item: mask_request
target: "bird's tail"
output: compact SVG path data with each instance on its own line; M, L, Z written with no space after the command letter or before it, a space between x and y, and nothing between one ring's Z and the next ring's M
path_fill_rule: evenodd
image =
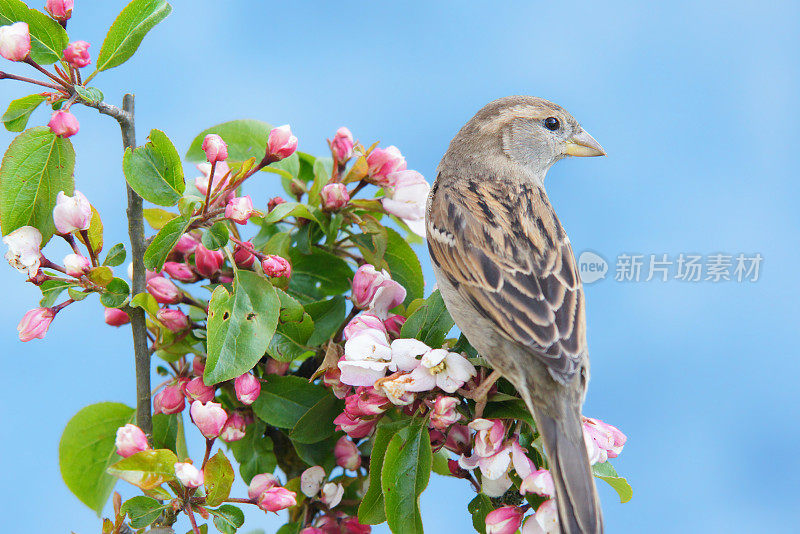
M574 405L564 398L550 406L538 406L526 399L529 409L534 416L538 431L542 437L556 491L556 501L562 534L602 534L603 528L602 511L589 461L583 435L579 403Z

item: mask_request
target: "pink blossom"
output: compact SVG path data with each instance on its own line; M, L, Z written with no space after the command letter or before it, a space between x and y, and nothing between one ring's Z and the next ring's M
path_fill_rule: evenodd
M27 274L30 279L38 273L41 263L41 250L42 236L39 230L31 226L24 226L15 230L4 237L3 241L9 248L5 255L5 257L11 266L18 270Z
M202 144L202 149L206 155L207 161L211 163L225 161L228 157L228 149L227 145L219 135L215 134L206 135Z
M50 121L47 123L50 130L59 137L66 138L70 137L78 133L80 128L79 122L73 114L67 110L57 110L52 113Z
M138 426L131 424L127 424L117 429L116 435L115 444L118 455L126 458L138 452L144 451L150 448L145 434Z
M383 322L386 329L389 334L395 337L399 337L403 324L406 322L407 318L401 315L395 314L391 315Z
M306 527L300 531L300 534L327 534L322 529L314 527ZM337 534L338 534L338 530L337 529Z
M459 354L440 349L433 349L423 355L420 364L409 375L413 382L406 389L413 392L427 391L437 387L449 393L453 393L471 378L477 374L475 367L465 358Z
M246 405L250 405L253 404L260 394L261 388L260 381L253 375L249 373L245 373L236 378L234 382L234 387L236 395L240 402Z
M205 361L202 356L195 355L193 359L192 366L192 371L195 376L202 376L204 373L205 365Z
M345 469L354 471L360 468L361 464L361 455L358 448L352 440L345 436L342 436L337 442L334 448L334 453L337 465Z
M591 438L598 450L595 454L598 458L598 462L604 462L609 458L616 458L621 452L628 437L617 428L602 421L597 419L584 417L583 422L584 436ZM593 447L589 446L590 454Z
M366 312L358 315L351 320L345 327L343 331L343 337L347 340L359 333L363 331L372 329L382 331L386 334L386 328L383 321L375 315Z
M104 308L104 320L106 324L117 327L130 323L130 318L127 313L117 308Z
M261 474L258 474L253 477L248 488L248 495L249 499L258 500L263 493L272 488L280 485L278 478L269 473L265 473Z
M444 447L457 454L465 454L470 451L471 440L469 428L465 425L461 424L454 424L447 432L447 436Z
M233 258L236 265L247 270L252 266L256 259L254 245L249 241L245 241L240 244L237 243L234 249Z
M555 496L554 480L549 470L541 469L533 472L522 480L520 487L520 494L524 495L527 493L535 493L544 497L551 498Z
M185 400L181 385L177 384L167 386L153 397L154 414L162 413L167 414L181 413L185 407Z
M351 390L350 386L341 382L341 370L337 367L326 369L323 378L323 382L333 393L337 398L342 399L346 397Z
M193 252L196 248L199 242L194 236L188 233L186 233L181 235L176 244L173 250L180 253L185 254L189 254Z
M0 27L0 55L11 61L22 61L28 58L31 48L31 39L28 24L24 22L17 22L10 25Z
M265 372L267 374L279 375L281 376L285 375L288 370L290 366L290 362L283 362L276 360L272 358L269 358L266 363Z
M344 207L349 203L350 199L349 193L345 185L341 183L329 183L324 186L321 191L322 206L327 211L335 211Z
M204 482L204 476L203 472L197 469L193 464L177 462L174 465L176 476L183 486L189 488L195 488L201 486Z
M79 254L73 254L66 255L63 261L66 272L69 276L80 277L87 273L91 268L91 263L89 259Z
M343 519L341 523L341 534L371 534L371 526L362 524L358 521L357 517L348 517Z
M524 534L560 534L561 531L559 526L557 506L555 500L551 499L541 504L534 515L527 518L521 532Z
M20 341L26 342L35 338L44 339L49 327L55 316L55 312L53 308L46 308L40 307L28 311L24 315L17 327Z
M425 238L425 213L427 200L430 190L430 185L420 173L412 170L404 170L391 174L389 178L393 185L387 189L387 196L382 199L382 204L386 212L403 220L415 234Z
M168 261L164 263L163 271L172 278L181 282L190 283L197 280L197 276L187 264L182 262L176 262Z
M71 18L74 5L74 0L46 0L45 9L54 19L61 21L65 21Z
M156 301L162 304L176 304L182 301L183 295L178 287L173 283L165 278L157 276L150 279L146 285L146 290L154 297Z
M505 429L501 421L497 420L476 419L469 424L470 428L476 430L474 451L470 458L463 455L459 458L459 465L463 468L469 470L479 467L483 476L482 485L482 491L489 496L496 497L505 493L512 484L508 474L512 459L512 446L504 443Z
M207 278L213 277L220 269L224 262L224 256L222 252L218 250L209 250L200 243L195 250L195 263L198 273Z
M203 378L199 376L187 381L182 384L182 390L185 396L191 401L198 400L201 402L205 403L213 400L215 396L215 388L204 384Z
M436 429L443 431L453 424L461 420L462 416L457 409L460 403L458 399L453 397L438 395L430 414L430 426Z
M76 68L81 68L85 67L91 63L91 60L89 52L90 43L80 40L70 43L63 52L62 59L67 63Z
M335 161L339 163L345 163L352 157L354 144L354 139L349 129L345 127L341 127L337 131L331 143L331 148Z
M359 439L368 436L373 430L379 419L368 420L364 419L353 418L345 412L336 417L333 422L336 426L336 429L344 432L353 439Z
M291 266L285 258L275 255L269 255L260 263L265 274L270 277L283 277L290 278L291 276Z
M375 148L367 157L368 172L373 181L378 185L384 187L392 185L389 175L397 171L406 170L406 161L396 146L390 146L384 149L380 148Z
M57 196L56 205L53 210L53 218L57 231L61 234L68 234L75 231L88 230L90 226L92 215L92 208L87 198L76 189L72 197L68 196L61 190Z
M261 494L258 503L258 507L266 511L272 512L276 512L296 505L296 493L288 490L282 487L272 487Z
M176 309L168 309L164 308L158 310L156 318L161 322L164 327L173 332L177 332L185 330L189 327L189 317L180 310Z
M313 498L319 492L326 477L325 469L320 466L313 466L303 471L300 477L300 484L301 492L309 498Z
M238 412L233 412L229 414L225 424L220 434L221 439L229 443L243 439L246 433L246 419Z
M370 386L385 375L391 361L391 350L385 333L379 330L363 330L345 342L345 357L337 364L342 373L341 381L346 384L356 386Z
M229 165L224 161L219 161L214 169L214 175L212 181L212 194L220 191L227 185L228 181L226 177L230 171ZM195 186L202 195L206 195L209 183L209 176L211 172L211 164L207 162L197 164L197 169L201 172L202 176L195 178Z
M344 411L353 418L372 417L383 414L390 406L387 397L382 394L372 387L359 387L355 394L346 397Z
M268 154L273 161L281 160L290 156L295 152L298 144L298 139L292 133L289 124L272 129L268 138Z
M268 212L270 212L278 206L278 205L286 203L286 200L279 196L276 196L269 200L268 205Z
M246 224L248 220L253 214L253 206L251 197L249 195L242 197L236 197L230 200L226 206L225 211L225 217L241 225Z
M485 519L486 534L514 534L518 529L522 522L523 512L520 508L513 506L505 506L488 513Z
M364 264L355 273L352 284L352 300L354 305L362 309L368 309L381 319L387 318L389 310L397 306L403 302L406 296L406 290L398 283L392 280L386 270L378 271L371 264Z
M199 399L192 402L190 410L191 419L201 432L207 439L212 439L218 437L223 427L227 420L227 413L224 411L219 403L210 402L202 403Z

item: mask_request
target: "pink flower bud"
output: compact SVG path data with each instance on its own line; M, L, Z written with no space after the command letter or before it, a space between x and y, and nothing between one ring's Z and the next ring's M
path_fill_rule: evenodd
M150 449L146 436L142 430L138 426L131 424L127 424L117 429L116 435L115 446L119 455L126 458L136 453Z
M270 277L279 277L284 276L287 278L291 278L291 266L287 260L280 256L274 255L269 255L260 263L265 274Z
M253 245L250 241L245 241L240 244L236 244L233 255L234 261L239 268L247 269L252 266L256 258L254 254L255 249Z
M117 327L130 323L130 318L127 313L117 308L104 308L104 320L106 324Z
M262 474L258 474L253 477L248 488L248 495L249 499L258 500L263 493L272 488L280 485L279 480L273 474L267 473Z
M331 151L337 163L346 163L351 158L353 153L354 139L349 129L345 127L342 127L337 130L336 134L331 142Z
M195 178L195 186L201 194L206 195L210 179L212 181L212 193L221 191L228 183L226 176L231 171L228 163L224 161L220 161L214 168L214 174L212 180L210 177L212 164L206 162L197 164L197 168L201 172L202 176Z
M323 208L327 211L334 211L342 208L347 205L350 200L349 194L345 185L341 183L329 183L322 188L321 195Z
M365 419L354 418L344 412L336 417L333 422L336 426L336 429L344 432L353 439L358 439L366 437L372 432L378 421L378 418L372 419L371 420Z
M87 230L90 226L92 215L92 208L87 198L75 189L73 197L67 196L62 190L57 194L56 205L53 210L53 220L57 230L61 234L68 234L75 231L83 230Z
M189 283L193 282L197 280L197 276L188 265L182 262L173 262L169 261L164 263L163 271L172 278L179 281Z
M185 254L189 254L193 252L196 248L199 242L193 235L186 233L181 235L176 244L173 250L180 253Z
M228 149L227 145L219 135L213 134L207 134L202 144L202 149L205 153L208 161L212 163L226 160L228 157Z
M292 134L289 124L271 130L268 139L268 156L274 161L281 160L290 156L295 152L299 140Z
M244 417L238 412L232 412L229 416L220 434L221 439L227 442L232 442L240 440L245 437L246 429L246 422Z
M261 385L258 379L253 375L249 373L246 373L236 378L234 382L234 387L237 398L246 405L251 405L259 396L261 389Z
M55 311L51 308L43 308L39 307L31 310L25 313L17 328L19 333L19 339L24 342L30 341L35 338L43 339L47 331L55 316Z
M204 484L204 476L203 472L199 470L191 463L183 463L179 462L174 464L175 473L177 478L184 487L191 488L195 488Z
M59 137L66 138L70 137L78 133L80 126L76 117L70 112L66 110L59 110L52 113L49 123L48 121L48 125L51 131Z
M269 200L268 205L268 211L270 212L277 206L287 202L281 197L277 196Z
M288 490L285 488L277 486L269 489L262 493L258 502L258 507L265 511L276 512L296 505L296 493Z
M283 362L270 358L267 359L265 370L266 374L280 375L281 376L285 375L288 370L290 366L290 362Z
M627 436L614 426L597 419L583 417L584 428L590 431L590 434L600 447L604 447L608 458L616 458L622 450L627 440Z
M207 439L212 439L218 437L223 427L227 420L227 414L222 408L220 404L212 402L202 403L199 399L192 402L190 410L191 419L201 432Z
M395 314L388 317L383 323L388 333L395 337L399 337L403 324L406 322L407 318L400 315Z
M79 254L74 254L74 253L66 256L63 261L66 272L69 276L80 277L87 273L91 267L91 263L89 259Z
M514 506L504 506L504 507L494 510L488 514L485 519L486 529L486 534L513 534L518 530L521 525L523 515L523 511L519 508Z
M251 197L249 195L242 197L236 197L230 200L226 206L225 211L225 217L239 224L246 224L248 220L253 214L253 206Z
M45 9L54 19L61 21L65 21L71 18L72 12L74 5L74 0L46 0Z
M326 369L323 378L323 383L330 388L336 397L343 400L351 391L351 387L348 385L341 382L341 370L337 367Z
M23 226L13 231L3 238L3 242L8 245L9 249L5 255L5 257L11 266L18 270L27 274L29 278L34 277L39 271L41 264L41 250L42 236L39 230L31 226Z
M406 169L406 161L396 146L390 146L385 149L375 148L367 157L368 172L374 183L383 187L389 186L393 185L388 175L394 172Z
M165 387L164 389L153 397L154 414L162 413L169 414L180 413L185 407L185 400L181 385L177 384L173 384Z
M85 41L76 41L69 44L63 53L63 60L74 67L79 68L85 67L91 63L90 55L88 51L90 44Z
M459 403L457 398L439 395L436 399L430 418L430 424L433 428L444 431L450 426L461 419L461 415L457 410Z
M168 329L173 332L177 332L185 330L189 327L189 317L180 310L163 308L158 310L156 318Z
M360 267L355 274L352 284L352 300L355 306L364 309L368 309L377 316L384 319L388 316L388 311L402 303L406 296L406 290L398 283L392 280L386 271L377 271L371 264L365 264Z
M490 420L478 418L471 421L468 425L469 428L476 431L475 440L475 454L484 458L492 456L502 448L505 436L505 428L502 421L498 419Z
M300 534L327 534L322 529L314 527L307 527L300 531ZM337 530L337 534L338 534L338 528Z
M366 312L358 315L351 320L343 330L343 335L346 340L348 340L356 335L360 332L367 330L378 330L386 333L386 329L382 320L374 315Z
M206 248L200 242L195 250L195 264L198 272L203 276L207 278L210 278L219 271L224 262L224 257L221 251L213 251Z
M164 304L177 304L184 298L180 290L175 284L163 277L153 277L147 282L146 287L147 291L154 297L157 302Z
M0 55L11 61L21 61L26 59L29 55L31 48L31 39L28 24L23 22L17 22L10 25L0 27Z
M203 381L202 377L196 377L187 381L182 384L182 390L185 396L191 401L198 400L204 403L214 400L215 394L215 388L206 385Z
M540 504L534 515L528 518L523 529L524 534L555 534L561 532L558 519L558 510L554 499L550 499Z
M360 468L361 464L361 455L355 443L345 436L342 436L337 442L334 449L334 453L337 465L345 469L352 470L356 470Z
M358 521L357 517L348 517L341 521L341 534L371 534L371 526L362 524Z
M195 355L193 359L192 366L192 371L195 376L202 376L204 372L205 366L205 360L200 356Z

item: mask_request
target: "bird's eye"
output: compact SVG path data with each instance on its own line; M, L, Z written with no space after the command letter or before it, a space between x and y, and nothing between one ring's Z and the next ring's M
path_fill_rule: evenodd
M556 130L560 127L560 123L558 119L554 117L549 117L544 120L544 124L546 128L552 131Z

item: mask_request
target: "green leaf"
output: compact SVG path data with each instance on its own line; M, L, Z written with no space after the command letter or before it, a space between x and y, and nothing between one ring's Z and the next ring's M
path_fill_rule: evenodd
M132 150L127 148L123 157L123 171L129 185L144 199L162 206L174 206L181 197L185 189L183 169L179 154L172 143L164 132L155 129L150 131L149 142Z
M394 534L422 533L423 529L419 506L419 497L428 484L432 462L432 456L429 433L426 419L417 419L408 427L398 432L391 440L387 448L381 472L381 485L384 495L387 523Z
M235 120L216 125L201 132L192 142L186 154L186 160L194 162L201 162L206 160L206 156L201 147L206 134L218 134L228 146L229 162L242 162L252 157L259 161L263 158L266 152L268 136L272 127L267 123L260 121L247 119L245 120Z
M315 302L306 304L305 309L314 321L314 331L305 344L309 346L317 346L322 344L329 339L337 332L344 321L346 314L346 300L342 295L338 295L328 300Z
M99 255L103 248L104 243L103 232L103 224L99 213L93 205L91 209L92 215L90 221L90 226L87 231L88 241L85 239L83 233L73 232L84 245L90 246L95 253Z
M81 289L77 287L69 287L67 290L70 298L77 302L83 300L91 294L90 292L85 292Z
M441 347L453 326L454 322L446 308L439 291L435 290L419 309L412 314L401 328L401 338L415 338L432 347Z
M124 280L120 278L113 278L106 287L106 291L100 296L100 300L103 305L108 308L118 308L123 306L127 301L130 294L130 289L128 283Z
M202 236L202 240L203 246L210 250L218 250L226 245L229 239L229 231L227 226L223 221L218 221L212 225L209 229L204 232Z
M29 57L41 65L48 65L54 63L60 59L63 51L69 43L69 38L64 28L56 21L38 10L30 9L21 0L0 0L0 27L18 22L24 22L28 24L31 38L31 52Z
M109 250L105 259L102 265L113 267L121 265L125 261L126 255L126 251L123 243L118 243Z
M221 285L214 289L209 307L208 329L208 354L203 379L208 386L237 377L253 368L266 351L276 329L280 307L280 301L269 281L253 272L238 270L235 275L232 295Z
M102 102L104 98L102 91L97 88L93 87L88 88L78 85L74 85L75 90L81 98L89 102L97 103L98 102Z
M624 477L620 477L610 462L606 462L594 464L592 468L594 476L607 482L619 495L621 503L625 503L631 500L633 493L632 487Z
M28 225L36 227L42 233L44 245L55 231L52 214L58 192L63 191L68 195L73 195L74 181L73 176L75 156L71 141L56 136L46 127L36 127L27 130L13 140L5 153L0 170L0 223L2 234L6 235L20 227Z
M413 299L424 297L424 280L420 262L416 255L406 240L397 232L391 228L387 228L388 244L384 255L391 277L406 289L407 295L404 304L409 304Z
M178 214L159 208L148 208L143 210L143 215L148 224L155 230L160 230L170 221L179 216Z
M323 467L327 473L336 467L335 458L333 453L335 445L343 433L338 433L322 441L311 444L306 444L293 441L291 442L299 458L309 466L319 465Z
M40 289L43 296L40 302L40 306L45 307L52 307L61 293L71 285L69 282L57 280L46 280L41 284Z
M303 306L295 299L279 288L274 289L280 300L281 309L279 316L279 323L296 322L303 320L304 311Z
M177 444L179 432L179 424L177 415L173 414L157 414L152 417L153 430L152 437L153 446L158 449L168 449L177 453Z
M308 314L304 314L302 320L298 322L291 322L280 324L268 347L267 352L271 357L279 361L286 362L290 362L301 357L310 351L304 346L314 329L314 323L312 318Z
M270 375L268 381L262 385L261 393L253 405L253 409L257 416L268 424L280 428L288 429L293 428L304 415L322 399L328 395L328 391L322 386L310 383L306 379L295 376L286 376Z
M477 532L484 534L486 530L485 517L496 508L489 497L482 493L479 493L468 505L468 511L472 516L473 526Z
M275 534L299 534L303 526L302 523L296 522L288 523L283 525ZM262 530L261 532L251 532L247 534L264 534Z
M104 402L83 408L67 423L59 444L59 463L62 476L68 488L88 507L100 514L117 481L106 472L107 467L120 458L116 453L115 441L117 429L133 421L134 409L119 403Z
M320 300L325 296L339 295L346 292L350 289L350 282L353 276L353 272L349 265L342 259L322 250L314 249L311 254L302 254L296 249L291 249L289 256L292 267L292 275L289 287L290 291L306 296L314 300Z
M150 490L159 486L164 483L175 479L175 469L174 465L178 460L176 455L173 451L166 449L141 451L119 461L107 468L107 472L144 490Z
M314 180L308 194L309 203L314 206L319 206L321 202L320 193L323 187L327 184L331 177L333 164L332 159L328 157L316 159L313 166Z
M207 509L214 517L213 521L218 530L225 534L234 534L244 523L244 514L240 509L232 505L225 504L216 509Z
M263 217L263 223L274 223L285 219L291 216L307 219L319 223L318 219L306 205L296 202L286 202L277 206L271 211Z
M121 511L127 514L130 521L130 525L135 528L140 528L148 526L159 517L162 511L169 507L162 504L157 500L146 496L137 496L128 500L122 504Z
M257 421L253 424L248 426L244 438L228 444L229 449L233 454L239 466L240 473L245 483L249 484L255 475L263 473L272 473L276 468L277 460L273 450L273 444L272 439L264 435L266 426L262 421Z
M97 71L104 71L116 67L128 60L136 52L144 37L152 28L168 16L172 8L165 0L133 0L125 7L112 24L106 36L97 59Z
M179 216L166 223L159 231L153 239L144 254L144 264L147 269L157 272L161 271L168 256L181 236L185 233L192 220L188 217Z
M289 434L289 437L295 442L309 444L318 442L328 438L336 433L335 425L333 423L334 418L338 416L344 410L344 402L333 395L329 394L321 399L308 410L296 423Z
M515 398L512 400L508 400L501 402L489 402L484 409L483 417L490 419L512 419L525 421L533 429L535 429L535 423L527 407L522 399Z
M31 115L46 98L39 94L34 94L11 101L7 110L3 115L1 119L6 129L12 132L22 132L25 128Z
M210 506L217 506L226 500L230 494L232 484L234 480L234 472L230 462L221 450L218 450L216 454L208 460L204 469L205 480L204 484L206 492L206 503Z
M384 496L381 485L381 475L385 454L390 441L399 430L408 427L408 420L404 420L388 423L382 423L378 425L373 442L369 470L369 487L358 509L358 518L360 523L374 525L386 521L384 501Z

